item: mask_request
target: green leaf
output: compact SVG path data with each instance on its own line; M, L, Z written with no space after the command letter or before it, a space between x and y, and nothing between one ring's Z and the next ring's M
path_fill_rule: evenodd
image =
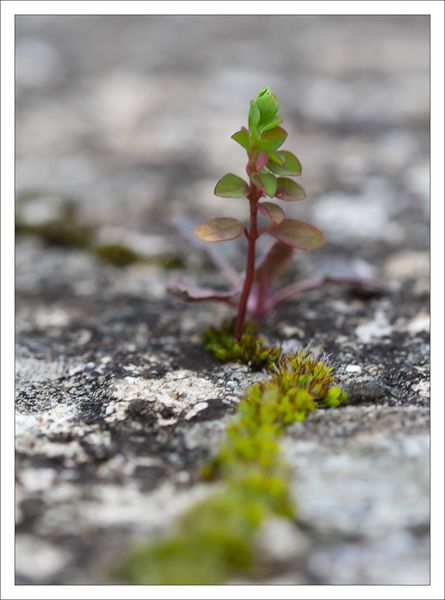
M272 151L268 151L267 153L269 157L270 161L280 166L284 165L284 159L280 154L280 153ZM267 163L267 166L271 171L271 167Z
M287 132L283 128L279 127L275 127L267 131L263 134L261 140L259 144L260 149L273 151L276 150L283 144L287 137Z
M243 224L235 218L222 217L213 219L206 223L196 226L193 233L200 239L206 242L219 242L233 239L239 236L242 232L244 228Z
M301 221L293 219L284 219L277 227L268 233L281 242L302 250L310 250L315 249L323 245L325 240L322 232L317 228L311 225Z
M276 127L282 122L282 118L278 116L265 125L261 126L260 128L263 133Z
M259 123L260 127L263 126L267 126L274 118L277 113L279 105L278 101L277 96L270 91L266 86L258 94L254 104L259 108L260 114L260 119Z
M260 133L256 127L251 127L249 130L250 134L250 138L251 146L258 146L259 143L261 139Z
M275 193L275 197L281 200L288 201L293 201L304 200L306 196L305 190L297 183L291 179L286 177L278 177L277 180L277 188Z
M275 224L277 225L283 221L285 214L283 210L277 205L273 203L269 202L262 202L258 204L258 209L263 215L269 219Z
M250 103L250 108L248 117L248 121L249 129L253 127L257 127L260 121L260 110L256 103L252 100Z
M300 175L302 169L301 164L296 156L291 152L283 150L277 153L285 163L281 165L276 164L275 165L276 161L272 162L272 160L266 165L270 170L279 175Z
M256 173L252 176L252 180L254 184L270 197L272 198L275 194L277 186L277 181L274 175L267 173Z
M249 150L250 147L249 134L246 128L243 127L242 129L234 133L231 137L234 140L247 150Z
M214 193L218 196L223 197L233 198L240 197L245 197L248 191L248 184L241 178L236 175L230 173L223 176L218 182L215 187Z

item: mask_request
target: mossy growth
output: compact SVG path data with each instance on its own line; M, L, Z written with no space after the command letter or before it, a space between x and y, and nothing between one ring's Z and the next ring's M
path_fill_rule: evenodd
M119 267L124 267L139 261L140 259L139 255L127 246L120 244L107 244L93 247L93 251L98 258Z
M309 413L320 407L334 407L346 401L348 395L334 384L332 368L308 353L299 352L288 356L279 356L275 363L263 361L272 374L267 381L249 386L239 404L237 413L228 424L226 438L212 460L201 468L203 479L221 481L222 489L196 505L185 513L169 536L132 552L119 572L119 578L134 584L218 584L240 575L256 577L255 545L259 528L266 519L273 515L295 520L296 515L289 487L289 469L282 457L278 439L290 424L304 420ZM212 352L218 347L215 341L223 340L227 358L233 348L227 342L226 326L219 336L216 329L207 332L207 343L213 344ZM240 363L247 353L242 354L242 341L234 353ZM258 337L253 348L267 348ZM252 361L254 354L249 354L248 364L257 366L258 362ZM254 330L250 328L244 335L254 336Z
M140 254L128 246L120 243L97 244L97 226L83 223L79 218L78 212L75 200L57 196L52 197L38 192L31 193L17 197L15 230L18 235L34 235L48 245L66 248L79 248L89 252L102 261L107 262L117 267L126 267L136 263L154 265L166 270L180 268L184 266L183 258L175 254L162 254L150 256ZM37 204L37 214L43 198L43 219L34 220L27 214L32 206Z
M269 347L264 342L256 333L256 326L252 323L245 323L242 334L238 342L233 336L233 323L230 321L225 321L221 327L210 327L204 331L202 339L203 347L217 358L220 362L235 362L245 364L249 366L256 371L264 368L271 369L281 355L281 349L277 347Z
M92 228L75 223L66 221L54 221L32 227L31 233L38 236L42 239L49 245L64 247L89 248L91 240Z
M76 206L72 200L54 197L51 203L52 205L51 212L53 213L51 217L39 222L33 222L26 219L24 208L32 203L41 199L39 194L30 194L18 198L16 208L16 224L15 229L18 234L22 234L35 235L49 245L64 247L69 247L86 248L90 246L94 229L94 227L78 222Z
M264 470L270 468L279 453L278 438L290 424L303 421L309 413L321 407L329 408L339 406L347 401L347 394L340 388L334 385L333 368L309 354L302 351L292 355L282 357L275 366L275 371L267 381L250 386L239 404L236 418L228 425L226 439L210 463L201 468L204 479L211 479L217 476L229 477L240 468L250 464L260 465Z
M273 475L267 475L259 470L242 480L228 483L221 491L213 494L186 512L177 524L173 534L152 544L133 551L119 573L119 577L133 584L212 584L223 583L238 574L253 574L255 567L255 538L259 527L265 519L275 514L289 518L293 517L293 506L286 481Z

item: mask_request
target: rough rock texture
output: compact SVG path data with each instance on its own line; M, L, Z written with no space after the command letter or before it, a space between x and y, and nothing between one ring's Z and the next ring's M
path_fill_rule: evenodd
M290 144L302 161L309 202L290 207L290 215L310 220L324 229L329 242L319 253L296 255L288 281L345 261L381 280L385 289L379 295L337 286L313 291L280 307L261 327L266 337L291 351L310 343L313 351L329 353L352 400L346 408L315 413L304 423L291 427L282 442L286 458L292 466L299 523L269 521L258 538L258 555L267 583L426 584L429 577L429 492L428 145L428 22L426 17L17 17L17 194L27 198L25 220L36 223L50 219L56 204L71 199L83 223L94 224L98 241L124 243L146 255L180 254L190 275L203 284L216 280L206 260L176 236L169 219L178 212L199 219L218 215L245 216L244 203L213 198L213 184L227 170L241 173L243 153L228 137L245 121L248 100L266 83L279 95ZM199 481L196 467L216 448L244 387L264 376L242 366L217 364L199 347L200 330L227 314L218 306L188 305L167 296L164 288L175 274L153 264L136 264L123 270L100 262L85 250L51 247L37 237L18 236L16 254L17 284L17 583L100 583L109 581L109 570L131 545L169 529L180 512L213 489Z

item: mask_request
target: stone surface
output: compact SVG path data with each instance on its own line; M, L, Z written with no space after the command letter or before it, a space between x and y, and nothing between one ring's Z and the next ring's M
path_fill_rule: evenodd
M364 274L375 274L384 285L380 294L349 287L325 287L283 304L260 328L266 337L291 351L307 346L330 355L341 383L350 391L350 404L344 408L319 412L287 431L282 448L295 476L292 483L299 516L296 524L274 521L265 525L258 540L258 556L264 572L260 580L275 583L426 584L429 576L429 254L428 21L423 17L17 17L17 199L27 198L26 219L35 224L46 220L67 200L75 204L80 221L95 226L99 243L120 242L148 255L180 254L187 270L167 271L159 264L141 263L122 269L100 262L86 250L48 246L38 237L18 235L16 248L17 320L17 582L22 583L101 583L110 581L110 569L132 545L168 530L182 511L214 489L199 481L197 466L215 450L244 388L265 376L243 366L218 364L199 347L200 331L228 314L218 306L185 304L166 295L166 287L176 275L185 273L203 285L219 282L202 255L177 236L169 219L183 213L197 220L222 215L245 218L245 204L212 197L214 184L225 171L242 172L243 151L228 138L244 122L249 99L266 83L278 93L290 144L303 163L302 181L310 200L288 208L290 216L311 220L324 229L329 243L318 252L296 254L287 282L350 262ZM240 255L232 254L233 265L241 267Z

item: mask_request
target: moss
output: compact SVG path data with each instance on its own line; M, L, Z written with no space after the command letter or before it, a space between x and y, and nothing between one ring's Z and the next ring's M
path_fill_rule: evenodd
M125 267L138 262L157 266L166 270L184 267L183 259L175 254L166 254L150 256L140 255L129 247L123 244L116 243L99 245L94 245L94 238L98 227L80 222L75 200L55 196L52 200L52 218L42 223L31 223L26 221L24 208L27 204L38 201L48 195L34 191L18 197L16 203L16 211L15 230L18 235L35 235L49 245L70 248L82 248L90 252L101 260L108 262L118 267Z
M38 202L46 195L38 192L29 192L31 193L18 196L16 204L16 233L21 234L35 235L39 237L48 244L63 247L80 247L85 248L90 246L94 228L85 224L79 222L75 203L73 200L56 196L48 198L53 216L44 222L34 223L27 222L25 217L26 211L26 206L34 202Z
M243 333L239 341L235 340L232 333L232 322L226 321L221 328L211 327L206 330L203 335L202 342L204 348L222 362L235 362L248 365L254 370L260 370L264 368L270 368L277 361L281 354L281 349L274 347L268 347L256 333L256 328L254 324L250 323L246 323L243 329Z
M135 551L129 558L121 573L128 582L136 584L146 583L167 584L208 584L221 583L235 574L248 572L252 567L254 558L252 541L255 530L265 511L265 506L255 498L245 498L238 488L230 487L198 504L186 514L178 524L174 534L149 546Z
M252 573L255 566L254 546L256 534L260 525L268 517L276 513L286 517L293 517L293 510L289 490L286 482L278 477L268 476L258 470L240 480L228 483L223 490L198 503L179 520L173 534L150 545L139 548L132 552L118 574L120 578L134 584L214 584L221 583L237 575Z
M205 333L205 343L212 351L223 350L223 360L230 356L257 368L261 364L273 372L267 381L249 386L239 404L237 413L228 424L226 437L213 459L202 467L202 476L206 479L220 479L224 486L221 491L202 501L185 513L169 536L137 549L130 555L119 573L120 578L134 584L215 584L224 582L238 575L255 575L255 542L258 529L267 518L274 515L295 520L295 510L289 488L289 469L282 457L278 439L290 424L304 420L309 413L321 406L334 407L346 401L348 395L333 384L333 369L304 351L285 357L275 348L276 361L259 359L259 354L269 349L256 336L252 325L248 325L242 337L249 338L247 343L234 344L226 323L222 330L210 329Z
M182 257L174 254L169 255L162 255L150 257L144 257L143 262L150 264L154 264L158 266L164 270L172 270L185 267L185 263Z
M182 259L175 255L158 255L148 256L139 254L127 246L120 244L105 244L98 246L91 247L93 252L99 259L110 263L118 267L125 267L137 263L157 266L165 270L176 269L184 266Z
M110 263L118 267L124 267L139 261L140 259L138 254L131 249L124 245L118 244L107 244L107 245L94 246L93 251L96 256L102 260Z
M264 383L257 383L248 388L239 404L236 418L228 425L226 439L210 463L202 468L202 476L207 479L224 476L228 477L231 472L249 464L258 464L265 470L276 464L279 453L278 438L286 428L293 423L304 421L308 414L320 407L337 407L347 401L347 394L334 384L333 369L307 353L299 352L293 355L282 357L275 366L272 376Z
M92 228L78 224L74 222L62 221L54 221L32 227L31 233L38 236L50 245L65 247L87 248L90 244Z

